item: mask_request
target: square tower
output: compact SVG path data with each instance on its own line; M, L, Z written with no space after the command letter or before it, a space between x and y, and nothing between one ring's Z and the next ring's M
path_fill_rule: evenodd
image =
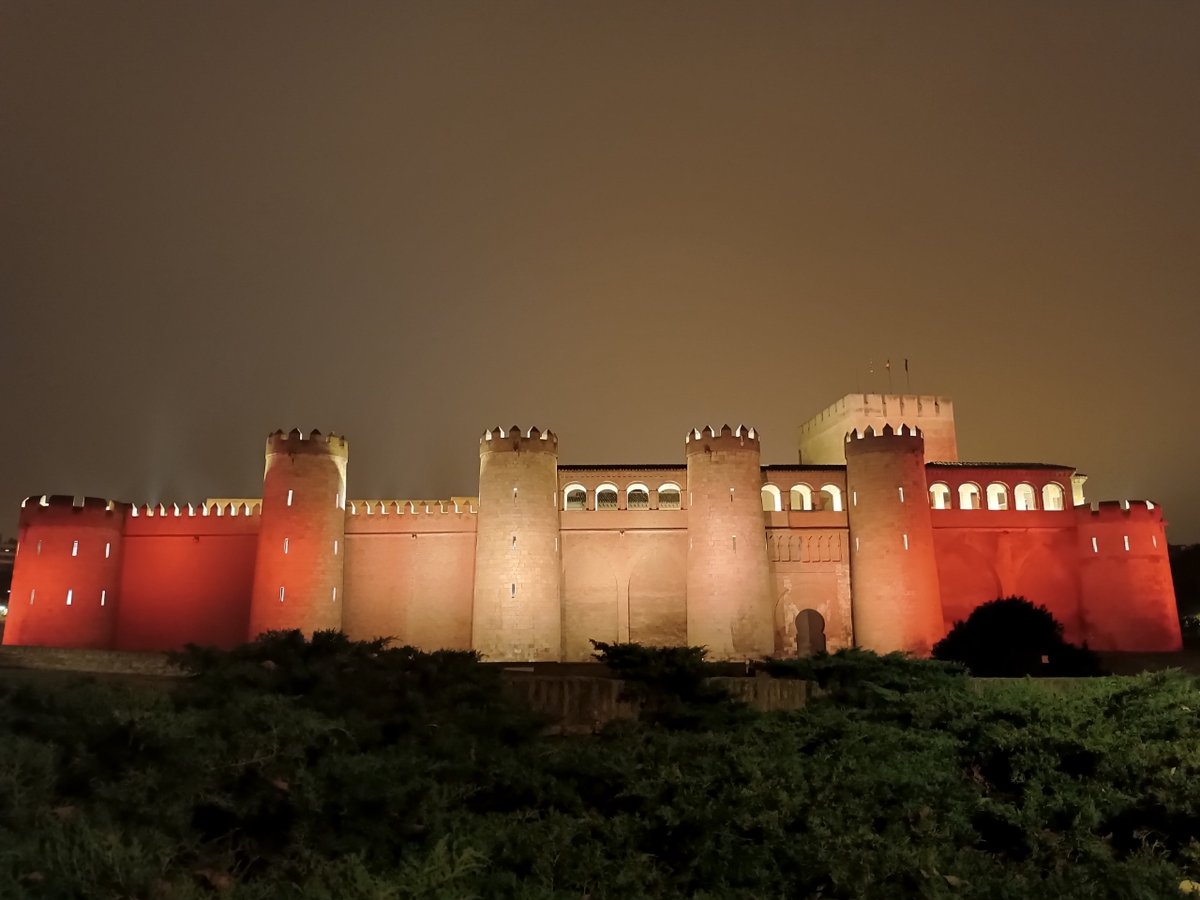
M864 431L870 425L878 435L886 424L898 429L902 423L919 429L924 435L926 461L935 462L954 462L959 461L952 401L946 396L898 394L856 394L846 395L800 426L798 432L799 463L815 465L826 464L839 465L845 463L845 435L852 430Z

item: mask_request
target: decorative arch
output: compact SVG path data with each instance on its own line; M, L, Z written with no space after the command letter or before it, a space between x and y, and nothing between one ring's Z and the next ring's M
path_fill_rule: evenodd
M1031 484L1025 483L1020 483L1015 486L1013 493L1013 497L1015 509L1019 511L1035 510L1038 508L1037 499L1037 492Z
M626 491L626 508L632 510L636 509L641 510L649 509L649 488L644 484L635 482L627 486Z
M618 508L618 500L619 494L617 486L611 483L605 483L598 486L595 491L596 505L596 510L614 510Z
M977 510L981 508L981 493L979 485L971 482L967 482L960 485L958 489L959 503L959 509L970 510Z
M935 483L929 486L930 502L931 508L940 510L943 509L948 509L952 508L951 493L949 486L944 483Z
M586 489L582 484L576 483L572 483L563 488L563 510L585 510L587 506L587 493Z
M1065 509L1064 500L1064 490L1062 486L1055 482L1049 482L1042 487L1042 509L1050 511L1061 511Z
M792 486L789 493L790 505L790 509L798 511L811 511L813 508L813 499L812 488L807 484L801 483Z
M842 493L841 488L834 484L826 484L821 487L821 492L823 501L822 508L828 510L839 512L843 510Z
M772 484L767 484L762 487L761 492L762 503L764 511L773 512L782 511L782 502L780 489L776 486Z
M678 484L668 482L660 485L657 490L658 504L659 509L681 509L681 490Z
M993 482L988 485L986 490L987 506L988 510L1007 510L1009 507L1009 491L1007 485L1001 482Z

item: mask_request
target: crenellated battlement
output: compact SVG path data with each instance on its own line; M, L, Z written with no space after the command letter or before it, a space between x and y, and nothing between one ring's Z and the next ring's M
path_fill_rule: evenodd
M551 430L541 431L534 426L524 432L515 425L506 430L501 426L485 431L480 439L480 453L495 452L539 452L556 454L558 445L557 435Z
M430 500L416 499L386 499L350 500L347 504L347 514L351 516L390 516L448 514L476 514L478 510L478 497L454 497L447 499Z
M844 440L847 444L856 441L887 439L902 439L923 438L923 432L918 428L902 423L895 429L890 423L885 425L878 431L872 426L868 425L865 429L853 429L846 433Z
M325 434L315 429L306 436L301 430L295 428L286 434L279 429L268 436L266 448L267 454L294 454L301 453L327 455L344 458L348 457L348 442L345 437L333 433Z
M817 431L834 421L848 414L865 411L886 413L890 410L894 414L897 410L902 416L911 411L924 418L946 418L953 421L953 403L950 397L935 395L901 394L867 394L849 394L827 407L799 426L801 434Z
M710 426L699 429L693 429L685 434L685 450L687 454L706 452L717 449L723 450L742 449L758 452L760 448L759 435L755 428L739 424L735 429L725 423L719 431Z
M43 495L27 497L21 504L20 523L24 526L35 523L42 525L78 523L82 520L97 521L122 519L128 506L121 502L102 498L66 495Z
M1162 508L1151 501L1143 500L1112 500L1076 507L1081 526L1088 524L1099 525L1110 523L1128 524L1132 522L1145 523L1161 523L1163 519Z
M161 518L250 517L260 516L262 501L258 499L249 500L208 500L198 505L187 502L182 504L178 503L137 504L129 507L129 517L134 518Z

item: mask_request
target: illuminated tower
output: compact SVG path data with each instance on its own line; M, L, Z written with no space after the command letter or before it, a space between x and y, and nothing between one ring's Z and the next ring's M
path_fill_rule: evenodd
M853 431L846 437L845 451L849 501L847 505L851 550L851 582L853 627L856 646L882 653L902 650L927 657L933 644L943 636L942 612L932 533L930 505L925 473L924 442L918 429L902 425L897 433L887 424L878 435L870 425L863 432Z
M306 439L298 429L287 435L278 430L267 439L262 511L250 613L249 638L269 630L300 629L309 635L314 631L342 627L344 536L348 444L344 438L313 431Z
M515 426L506 432L501 428L485 432L480 442L480 467L472 631L472 646L487 659L519 661L558 661L562 653L560 584L561 580L560 523L557 496L557 439L551 431L541 433L535 428L524 434Z
M8 645L33 645L97 649L111 649L114 640L123 525L127 506L100 499L53 496L28 499L21 508L18 552L15 562L4 641Z
M740 427L735 431L726 424L718 435L710 428L690 432L686 440L687 486L689 492L687 586L687 643L706 646L712 659L743 659L768 655L774 651L773 600L766 547L759 440L754 430Z

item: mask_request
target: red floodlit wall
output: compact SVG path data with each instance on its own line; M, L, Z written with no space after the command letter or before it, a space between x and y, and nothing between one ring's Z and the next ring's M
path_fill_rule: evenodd
M1031 510L933 510L932 516L945 630L969 616L980 604L1003 597L1020 596L1048 608L1063 625L1066 639L1079 644L1086 636L1083 623L1076 546L1074 510L1053 511Z
M15 561L4 644L102 649L112 648L116 625L118 579L122 549L122 525L126 507L93 497L76 500L68 495L29 499L21 510L18 553Z
M116 649L143 651L177 649L189 642L228 648L247 640L250 599L256 556L260 518L256 511L232 515L232 508L212 508L206 516L203 510L159 509L142 509L125 519L125 548L121 576Z
M455 504L417 505L354 500L346 518L344 631L355 640L385 637L426 650L445 649L470 649L476 529L475 509L455 508Z
M1080 571L1083 600L1084 629L1089 645L1099 650L1152 651L1178 651L1182 644L1161 508L1142 501L1100 503L1096 510L1085 506L1076 509Z

